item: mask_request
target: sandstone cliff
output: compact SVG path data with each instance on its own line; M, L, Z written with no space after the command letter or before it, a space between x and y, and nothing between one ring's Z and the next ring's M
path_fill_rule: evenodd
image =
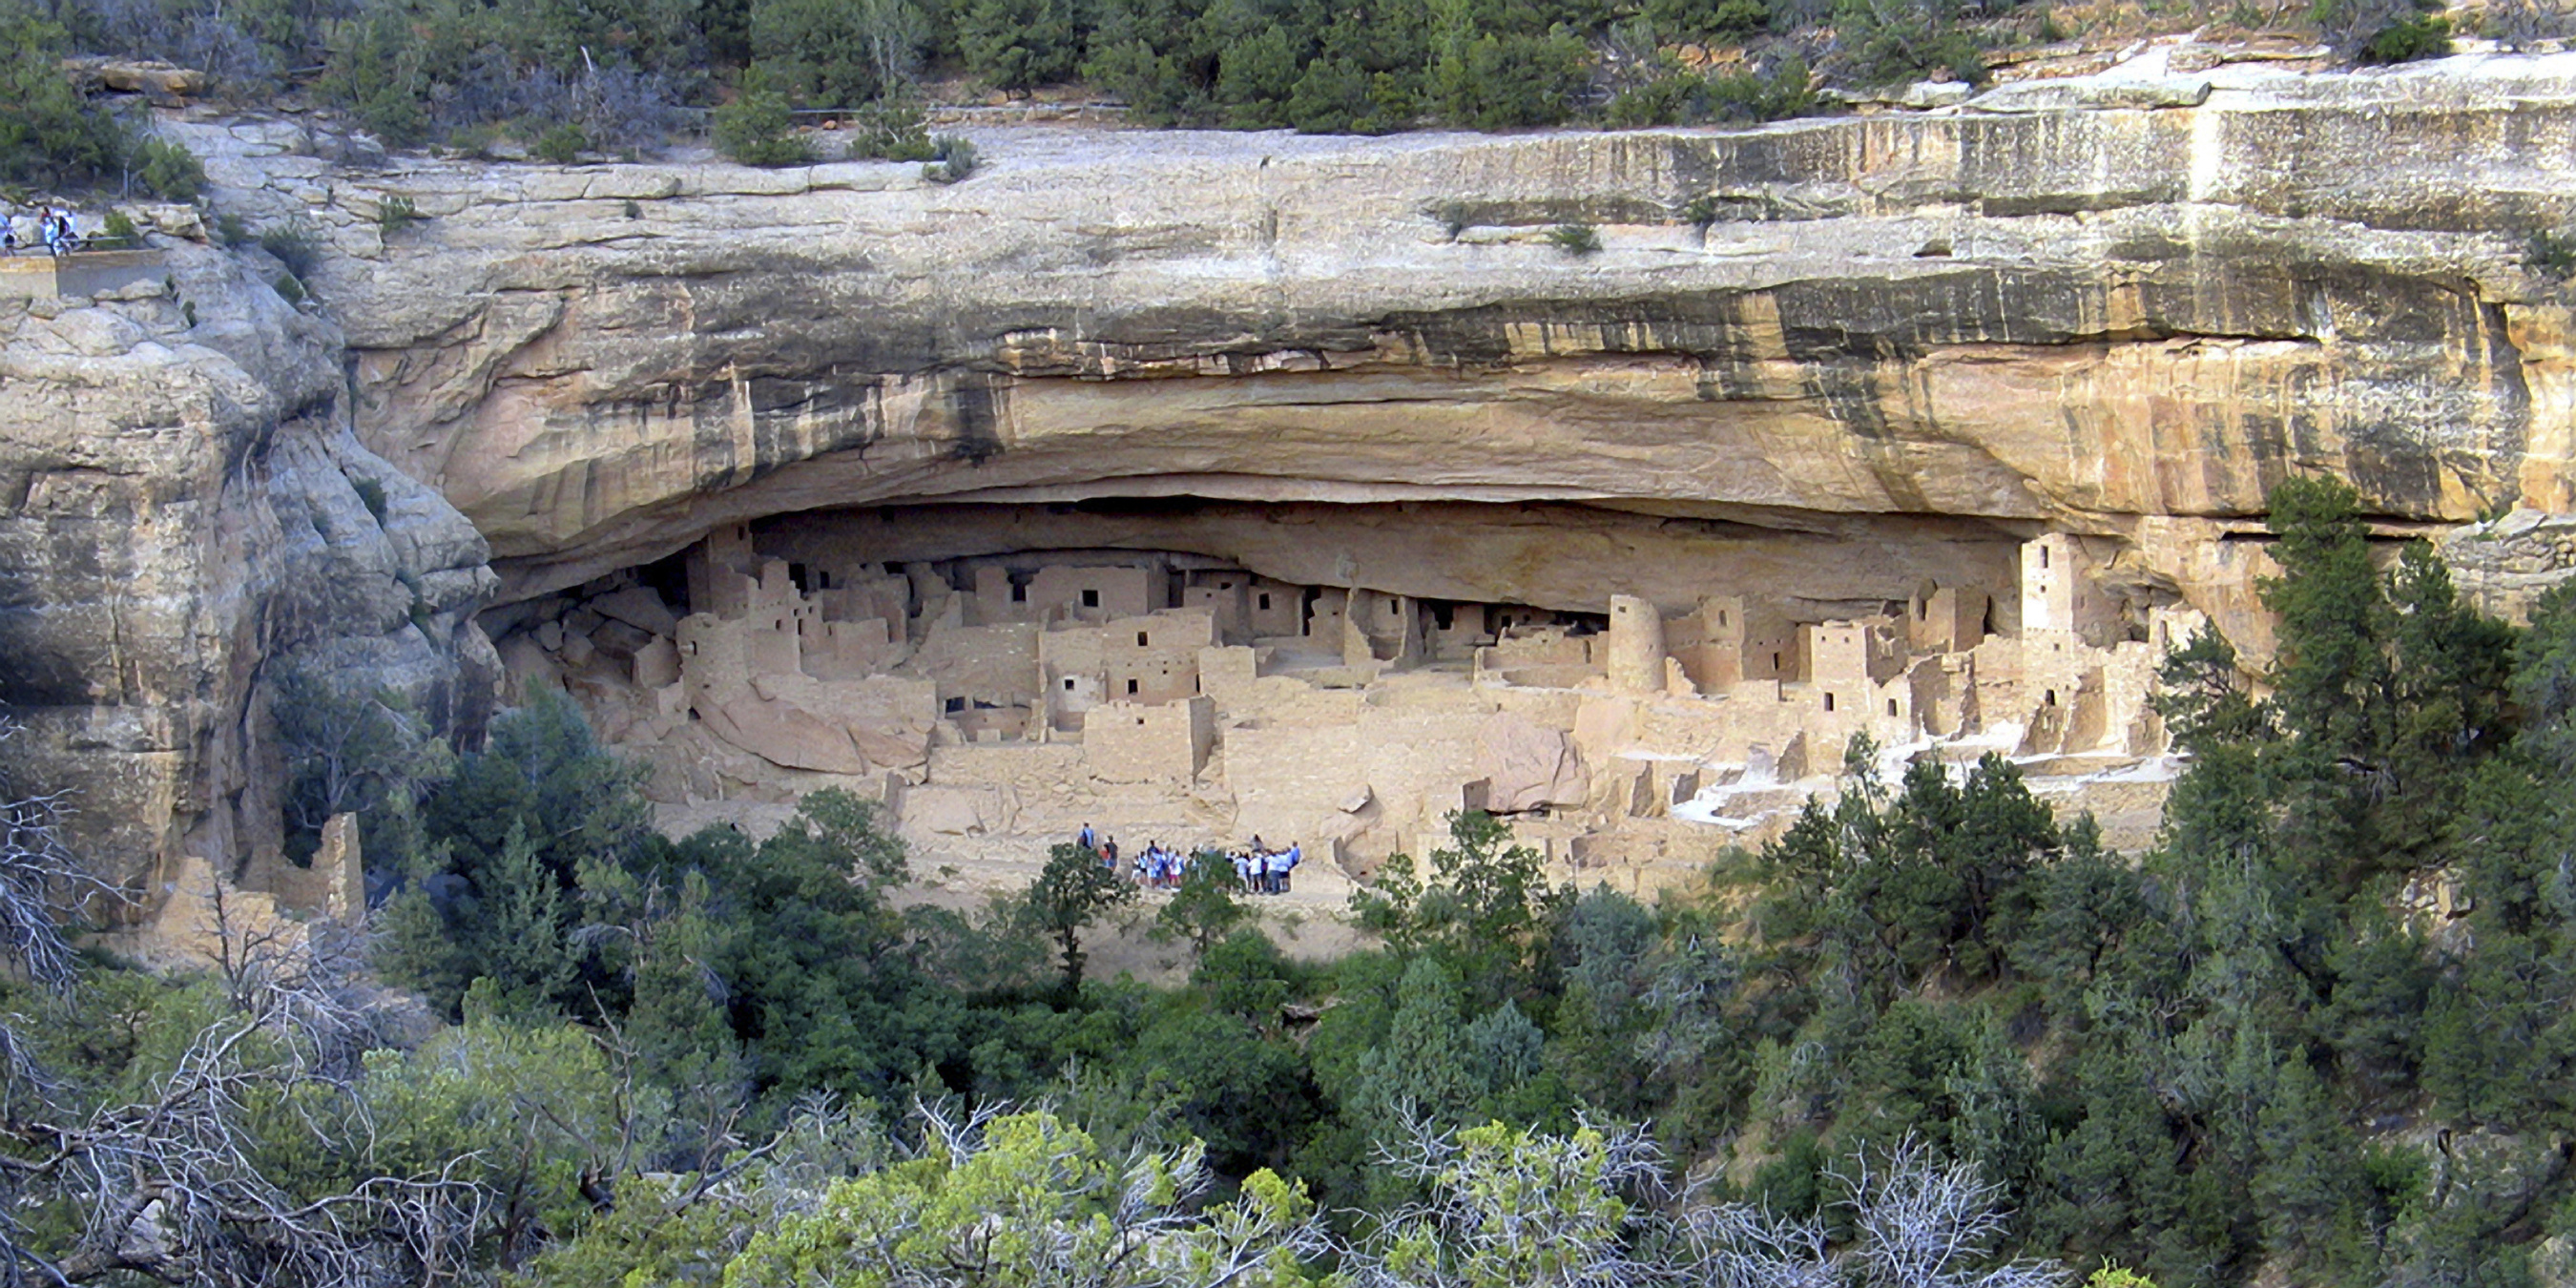
M920 499L1048 501L1172 494L1268 501L1547 501L1892 543L1958 536L1957 518L2022 536L2049 525L2124 538L2139 579L2193 594L2241 627L2238 553L2217 538L2249 527L2266 486L2294 468L2348 475L2394 525L2453 522L2508 502L2571 507L2565 302L2519 264L2526 233L2568 216L2576 59L2464 58L2406 70L2308 78L2232 67L2177 77L2137 64L2100 81L2000 88L1954 111L1795 122L1754 130L1349 139L1003 131L983 140L990 167L959 186L926 184L911 166L851 163L769 173L679 164L551 169L408 161L374 176L216 166L224 182L259 180L333 231L337 254L316 283L349 334L364 441L462 507L489 540L511 595L542 591L670 552L718 522L818 507ZM380 193L411 196L429 222L384 236L369 219ZM1603 252L1569 257L1543 236L1571 219L1600 225ZM1489 594L1578 607L1561 587L1495 575Z
M1955 108L1711 130L1353 139L999 129L978 134L987 168L947 187L904 165L856 162L774 172L686 162L557 168L395 158L291 121L168 123L207 159L221 208L321 235L312 311L276 299L264 257L166 237L173 281L134 299L11 311L0 426L12 439L15 701L40 712L40 773L89 783L96 828L136 872L190 846L238 857L274 840L259 668L296 650L352 661L470 719L494 667L471 615L496 573L505 605L652 563L725 526L832 509L883 523L864 557L891 565L1051 548L1187 552L1309 588L1601 614L1618 593L1681 614L1717 585L1826 620L1954 585L1993 593L1987 630L2013 632L2021 542L2047 530L2085 534L2101 591L2132 614L2197 607L2260 648L2251 594L2265 488L2297 469L2350 477L2391 535L2436 530L2503 507L2576 510L2576 401L2566 289L2523 266L2528 234L2567 223L2576 194L2576 57L2455 59L2401 70L2309 77L2236 66L2176 74L2156 51L2096 79L2000 87ZM1563 222L1598 225L1603 250L1577 257L1548 243ZM398 194L428 218L388 228L376 216Z
M321 316L292 308L244 258L171 236L159 239L165 272L107 297L0 300L0 529L1 700L30 730L8 744L10 776L26 789L71 789L76 852L151 906L186 854L214 862L234 878L251 858L278 854L280 765L265 704L278 667L306 663L363 692L392 687L437 719L476 718L492 690L490 648L469 619L493 588L483 540L449 504L363 447L348 425L339 328ZM172 228L193 229L193 211L161 211Z

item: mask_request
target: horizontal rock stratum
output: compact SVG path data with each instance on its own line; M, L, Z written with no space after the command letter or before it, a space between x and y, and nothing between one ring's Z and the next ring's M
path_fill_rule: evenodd
M2139 574L2186 590L2228 579L2207 542L2259 513L2265 488L2293 469L2341 473L2391 522L2454 522L2510 502L2571 506L2565 303L2520 263L2529 234L2567 219L2576 153L2576 58L2496 58L2329 77L2222 69L2140 110L2137 78L1996 91L1958 111L1798 121L1757 129L1363 139L1015 130L980 138L988 166L952 187L884 162L762 172L719 166L512 167L424 162L328 183L340 250L316 283L349 332L362 438L452 499L490 540L510 594L545 590L672 551L718 522L808 508L930 499L1057 501L1176 494L1261 501L1558 501L1782 531L1913 535L1927 516L2124 536L2142 553ZM365 220L380 193L406 194L430 220L383 237ZM1546 241L1562 222L1596 224L1605 249L1575 257Z
M2516 506L2576 511L2576 396L2567 287L2524 263L2532 236L2576 217L2576 56L2457 58L2395 70L2313 76L2241 66L2170 76L2155 52L2096 78L1992 89L1955 108L1716 129L1368 139L1024 128L975 132L985 167L953 186L892 162L759 171L706 162L550 167L396 158L293 119L165 121L206 159L218 210L319 233L312 306L285 308L259 251L218 254L186 211L159 218L172 278L132 299L1 305L0 423L20 461L8 536L24 570L7 619L45 769L84 779L125 874L167 871L179 852L275 849L267 677L293 659L359 659L433 709L475 712L497 666L471 615L665 558L719 528L816 510L863 512L887 531L870 559L936 561L1018 549L1148 550L1206 556L1294 585L1599 614L1619 594L1680 614L1712 585L1834 618L1938 584L2006 589L2025 538L2081 533L2105 594L2131 606L2197 606L2257 651L2262 495L2294 471L2348 477L2386 533L2431 532ZM1550 233L1594 225L1601 251L1572 255ZM396 195L426 219L379 223Z

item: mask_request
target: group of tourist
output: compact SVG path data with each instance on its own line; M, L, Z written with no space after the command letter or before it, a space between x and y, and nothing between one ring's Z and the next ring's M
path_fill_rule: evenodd
M76 232L72 214L49 207L43 208L38 218L39 237L47 252L58 256L81 249L84 239ZM20 246L14 220L0 219L0 253L17 254Z
M1230 860L1238 887L1249 894L1289 894L1293 869L1302 861L1302 846L1294 842L1284 849L1269 848L1256 833L1246 847L1220 855L1214 849L1196 854L1163 846L1159 840L1149 842L1145 849L1131 857L1128 877L1147 889L1178 889L1193 863ZM1100 857L1107 870L1118 872L1119 848L1114 837L1102 837L1086 822L1077 833L1076 844Z

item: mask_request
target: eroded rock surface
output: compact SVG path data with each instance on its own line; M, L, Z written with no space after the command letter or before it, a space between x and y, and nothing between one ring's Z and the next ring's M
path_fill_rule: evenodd
M152 299L18 314L7 363L29 461L18 512L33 704L66 713L48 744L129 776L130 826L240 850L260 810L256 660L304 649L464 693L487 541L511 674L591 692L613 735L659 747L654 792L677 808L863 778L937 836L978 836L1112 806L1176 832L1278 818L1338 839L1413 837L1489 751L1512 794L1639 822L1548 838L1576 859L1627 862L1687 851L1683 805L1721 786L1743 801L1839 761L1812 722L1946 737L1976 718L2030 755L2154 748L2140 689L2157 633L2206 615L2259 657L2262 495L2294 471L2350 478L2388 535L2434 532L2507 507L2576 511L2576 380L2566 288L2524 266L2527 236L2576 215L2576 56L2471 58L2344 76L2218 65L2165 53L2084 81L2008 85L1953 106L1742 129L1349 139L1024 129L979 132L986 169L954 186L881 162L762 172L709 163L542 168L398 158L289 120L173 125L204 156L225 208L315 228L325 250L310 283L339 334L199 246L174 252L239 295L193 331ZM1142 553L1167 573L1236 570L1441 632L1440 605L1601 615L1622 595L1667 635L1668 657L1566 659L1496 623L1469 679L1441 680L1439 643L1303 625L1338 654L1195 658L1204 694L1082 693L1071 723L1056 685L1121 683L1115 659L1057 656L1079 633L977 609L971 563L1035 551ZM1722 600L1848 658L1865 710L1819 707L1744 746L1699 747L1663 711L1761 678L1744 648L1718 680L1704 637ZM886 603L776 596L808 626L649 587L647 569L718 532L758 530L756 563L866 571ZM2081 561L2098 619L2035 622L2025 593L2043 534ZM778 648L741 632L795 636L792 663L718 667L684 648ZM1504 711L1566 744L1553 769L1527 733L1479 743ZM1568 221L1598 225L1602 252L1568 256L1547 235ZM2094 787L2129 794L2153 780L2114 765ZM1211 641L1268 637L1250 622L1209 626ZM2099 666L2056 676L2055 641ZM1177 581L1137 612L1186 609ZM1939 640L1895 613L1951 617ZM396 194L427 220L378 221Z
M107 298L0 300L0 600L0 698L29 731L6 746L11 780L27 790L70 790L74 851L135 894L134 914L150 913L189 855L229 880L264 880L246 866L279 853L281 764L266 705L280 670L298 665L364 694L391 688L444 728L489 708L498 663L470 618L494 589L483 540L453 507L361 445L346 421L339 329L288 304L241 259L178 238L160 246L166 273Z
M2189 593L2242 575L2182 558L2258 513L2265 488L2295 468L2346 474L2391 522L2456 522L2504 502L2570 509L2563 309L2519 262L2526 232L2564 217L2576 137L2576 60L2468 58L2394 72L2305 77L2232 66L2198 75L2190 95L2007 88L1953 111L1793 122L1757 130L1354 139L1017 131L981 140L990 167L958 186L926 184L913 167L863 162L775 172L683 165L540 169L407 161L383 173L287 177L339 249L316 283L350 331L365 441L454 500L490 540L511 595L551 589L669 553L718 523L831 505L1178 495L1261 501L1561 501L1797 531L1900 535L1917 515L2116 535L2153 554L2141 573ZM380 193L409 195L429 221L385 235L370 220ZM1544 233L1569 219L1599 224L1605 251L1568 257ZM1517 598L1583 608L1539 579ZM1695 227L1681 213L1702 196L1715 220Z

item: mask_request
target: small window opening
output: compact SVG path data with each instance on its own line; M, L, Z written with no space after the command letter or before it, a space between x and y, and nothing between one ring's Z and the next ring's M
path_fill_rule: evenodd
M1896 700L1891 699L1886 702L1887 716L1894 717L1898 715L1898 704Z
M1396 616L1400 613L1400 606L1395 600L1388 600L1385 605L1387 614L1390 618Z
M789 566L789 578L791 583L800 594L806 592L808 588L808 571L805 564L792 562Z
M1076 686L1076 680L1070 677L1063 679L1063 686L1065 690L1069 692L1074 690Z
M2058 701L2055 690L2052 688L2044 690L2044 706L2055 707Z
M1776 672L1782 668L1781 654L1777 652L1771 653L1771 667Z
M1722 627L1728 626L1729 622L1729 616L1727 610L1720 610L1718 617L1718 624Z
M1258 604L1259 609L1264 610L1269 610L1272 606L1271 596L1267 593L1259 595Z
M1129 695L1135 695L1139 693L1139 682L1132 678L1126 681L1126 693Z
M1140 630L1136 635L1136 644L1140 647L1149 646L1148 633Z
M2047 547L2043 545L2040 550L2040 562L2043 569L2050 567L2050 551Z
M1025 603L1027 599L1027 586L1014 583L1010 588L1010 601L1016 603Z
M1086 589L1081 592L1081 606L1089 608L1099 607L1099 591L1095 589Z
M966 700L962 697L949 697L945 703L945 710L950 713L955 713L963 711L966 705Z
M1828 712L1836 710L1836 700L1834 694L1829 691L1823 695L1823 709Z

